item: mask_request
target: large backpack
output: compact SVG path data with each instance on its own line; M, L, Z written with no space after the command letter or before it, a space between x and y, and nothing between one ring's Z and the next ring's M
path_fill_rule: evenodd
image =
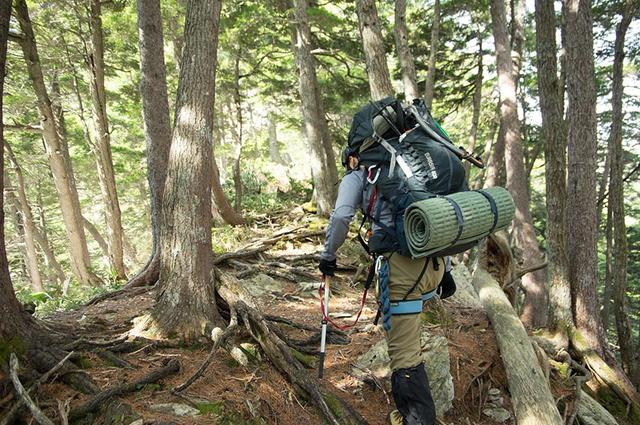
M442 140L451 143L448 135L432 117L422 100L417 100L405 109L397 99L390 97L363 106L354 116L348 139L348 149L358 154L361 165L366 168L367 183L375 186L371 200L365 216L379 225L384 231L375 233L369 238L368 247L371 252L397 251L406 256L411 256L404 232L404 212L407 207L417 201L467 190L465 170L460 158L443 144ZM379 210L375 209L381 198L391 204L394 226L393 230L379 222ZM432 256L452 255L471 248L475 243L462 246L452 246Z

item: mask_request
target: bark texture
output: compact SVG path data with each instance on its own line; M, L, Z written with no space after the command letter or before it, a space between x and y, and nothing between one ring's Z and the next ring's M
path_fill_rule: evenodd
M548 281L551 325L557 330L565 330L574 323L571 312L571 298L566 241L566 203L567 199L566 176L566 142L563 123L563 109L560 96L556 54L556 22L553 0L536 0L535 7L536 33L536 46L538 82L542 120L542 134L544 141L547 226L547 243Z
M406 0L395 0L395 12L394 16L395 22L395 37L396 47L402 71L402 76L405 96L405 100L410 102L414 99L419 98L419 91L417 81L414 59L409 47L407 26L406 21Z
M85 60L91 77L90 84L95 140L91 147L95 155L100 187L105 207L107 234L108 252L111 265L118 279L126 279L123 252L123 229L121 219L121 212L118 199L111 149L111 140L107 110L105 83L104 43L101 13L101 0L91 0L89 19L91 35L90 51Z
M162 205L163 224L160 229L161 256L160 275L160 289L156 305L152 314L161 330L167 334L175 334L186 340L195 339L208 331L210 326L220 324L222 320L216 308L211 235L212 218L211 213L212 144L217 46L221 2L217 0L190 0L187 5L185 28L185 43L182 57L176 108L176 115Z
M164 54L158 54L163 51L164 43L159 0L137 0L141 77L140 89L143 107L143 117L147 163L147 176L150 193L151 219L153 242L152 252L149 260L145 266L130 282L130 286L155 284L159 276L159 257L160 253L159 234L161 209L169 152L171 144L171 129L164 58Z
M16 17L24 35L20 43L23 51L30 79L37 97L37 105L40 116L49 164L54 178L54 182L60 199L61 209L67 235L70 242L71 268L74 274L81 284L100 284L100 280L91 270L90 259L82 223L82 219L79 200L67 147L62 128L56 119L46 87L43 75L34 35L25 0L15 0Z
M568 165L567 220L572 226L567 238L573 312L576 326L583 335L589 347L602 357L604 353L605 334L601 323L596 289L598 281L597 259L596 174L596 150L597 146L596 133L596 91L593 48L591 0L566 0L567 24L567 92L569 101L568 110Z
M366 66L372 100L378 100L388 96L394 96L394 90L390 78L386 57L386 53L376 6L375 0L356 0L356 7L359 23L360 34L362 39Z
M329 133L322 100L317 81L315 60L311 53L311 34L308 21L307 10L309 6L307 0L295 0L294 17L295 25L294 48L299 75L299 91L305 136L310 154L309 160L314 182L314 193L319 215L328 216L332 210L337 192L336 183L338 179L335 157L332 149L329 149L328 140Z
M533 221L529 208L529 195L524 161L520 121L517 113L516 82L514 78L510 44L507 33L506 16L503 0L491 0L491 11L496 51L500 96L501 128L504 132L505 144L505 158L507 178L507 186L515 201L516 211L513 230L515 243L524 259L524 267L541 263L543 258L537 242ZM533 327L545 327L548 311L548 301L545 286L546 275L543 269L523 276L522 283L525 294L525 299L521 318L526 325Z
M613 268L613 296L616 327L623 369L630 378L636 375L635 370L638 366L634 361L634 345L632 339L631 327L628 315L626 291L627 287L628 249L625 219L625 211L623 177L624 163L624 152L622 144L623 134L622 135L624 117L623 108L623 70L625 54L625 49L624 45L627 31L634 15L638 9L636 1L627 0L622 11L622 18L616 29L613 70L612 103L612 125L610 135L614 149L611 161L611 172L609 188L609 207L612 211L614 232L614 243L613 258L615 262Z
M233 104L235 111L235 129L233 175L235 196L234 203L234 209L237 214L241 214L243 191L243 187L241 175L241 162L244 132L244 121L242 107L242 102L240 84L240 70L241 50L239 46L235 53L234 68Z
M435 0L434 5L434 9L432 23L430 45L430 53L428 71L425 84L425 102L427 107L431 110L434 94L434 90L436 70L437 54L439 39L440 24L441 16L440 0Z

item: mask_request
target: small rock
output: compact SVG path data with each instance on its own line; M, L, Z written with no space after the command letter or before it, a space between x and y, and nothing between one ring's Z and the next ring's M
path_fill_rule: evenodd
M488 390L489 397L497 397L501 395L501 391L497 388L492 388Z
M173 403L164 403L162 404L151 405L150 409L156 412L161 413L170 414L181 417L192 417L196 416L200 414L199 410L185 404Z
M259 274L254 277L243 282L243 286L249 293L255 297L259 297L263 296L267 294L278 294L282 293L283 289L283 283L276 280L269 276L265 274Z
M454 397L454 389L452 377L450 371L450 363L447 339L441 336L433 335L427 331L423 331L421 337L421 351L432 394L438 415L442 415L452 407L452 401ZM353 370L353 375L360 379L365 379L369 372L384 382L386 387L390 390L390 381L391 371L389 367L390 360L387 349L387 341L383 339L374 345L369 351L358 358L356 366Z
M143 419L137 419L139 420L135 420L135 421L130 423L129 425L143 425L144 421Z
M483 409L483 413L495 421L501 423L505 422L511 418L510 412L505 409L501 407L496 408L487 408Z

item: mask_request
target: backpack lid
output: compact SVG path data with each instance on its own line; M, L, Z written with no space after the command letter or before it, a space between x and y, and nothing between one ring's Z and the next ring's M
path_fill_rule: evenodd
M374 133L373 118L378 114L381 109L398 102L394 97L388 97L381 100L369 103L360 108L360 110L354 114L347 141L348 145L356 151L362 151L361 147L366 140L372 137Z

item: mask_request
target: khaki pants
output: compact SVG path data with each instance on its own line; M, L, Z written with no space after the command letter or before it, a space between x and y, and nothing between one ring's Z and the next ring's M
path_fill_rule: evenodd
M389 260L389 297L391 301L401 301L406 295L406 300L416 300L421 299L421 295L435 289L441 281L446 266L442 258L437 259L437 271L434 267L434 259L412 259L401 255L396 252L392 255L385 255ZM388 345L388 351L391 361L390 367L392 371L404 368L410 368L422 363L421 352L421 321L420 314L391 315L391 328L386 334ZM416 286L412 292L407 295L416 282L425 265L425 261L428 261L427 268L421 280Z

